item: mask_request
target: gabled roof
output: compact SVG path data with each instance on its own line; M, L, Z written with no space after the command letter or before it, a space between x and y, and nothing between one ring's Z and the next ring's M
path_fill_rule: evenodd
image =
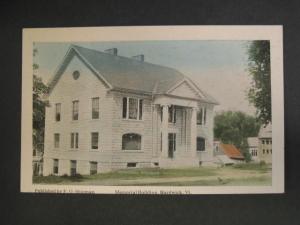
M146 62L131 58L111 54L75 45L72 44L64 60L67 61L71 59L70 55L75 54L89 66L98 76L100 80L104 82L107 86L113 90L127 90L149 94L163 94L165 93L176 84L187 79L182 73L172 68L167 67ZM51 91L59 79L65 68L68 63L67 62L63 62L57 71L49 86ZM201 100L212 103L217 103L212 97L205 93L201 99Z
M262 127L260 128L259 135L258 133L259 138L272 138L272 124L270 123L265 126L263 124Z
M249 147L258 147L258 137L248 137L247 140Z
M243 160L244 158L244 156L242 154L234 145L230 144L225 144L221 143L220 146L222 150L229 158L234 159L238 159Z

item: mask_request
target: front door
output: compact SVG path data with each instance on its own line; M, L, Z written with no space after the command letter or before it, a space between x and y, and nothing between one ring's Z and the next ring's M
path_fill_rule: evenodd
M174 153L176 150L176 133L169 133L168 136L168 156L169 158L173 158L174 157Z

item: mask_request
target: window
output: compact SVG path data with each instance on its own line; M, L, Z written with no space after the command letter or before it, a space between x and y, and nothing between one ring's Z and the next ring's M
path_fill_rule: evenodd
M56 105L55 103L55 119L56 121L60 121L61 119L61 103L57 103Z
M98 163L96 162L90 162L90 175L97 174L97 169Z
M122 150L141 150L141 135L133 133L127 133L122 136Z
M92 119L98 119L99 117L99 99L97 96L96 98L92 98Z
M131 119L138 120L142 120L143 108L143 101L142 99L125 97L123 99L123 108L122 117L125 119Z
M173 104L172 106L168 107L168 111L169 115L168 120L169 123L176 123L176 108Z
M78 120L79 112L79 101L77 100L72 102L73 103L72 106L72 119L74 120Z
M173 155L173 154L176 150L176 133L169 133L168 136L168 143L169 141L168 145L169 149L168 148L169 157L171 157L172 159Z
M205 139L201 137L197 137L197 151L205 151Z
M251 155L253 156L257 156L257 150L253 149L252 148Z
M77 70L73 72L72 75L74 80L77 80L79 78L80 74L81 73Z
M76 167L77 169L77 164L76 160L71 160L70 163L70 174L71 176L75 176L77 174Z
M91 135L91 148L94 149L98 149L98 132L92 132Z
M197 113L197 123L198 125L202 125L203 110L201 107L200 109Z
M265 149L263 149L263 154L265 154Z
M60 136L60 134L56 133L54 135L54 146L55 148L59 148Z
M77 133L71 133L71 148L73 149L75 149L73 148L78 149L78 144L79 134Z
M197 124L200 125L205 125L206 123L206 116L207 118L206 112L206 108L202 107L204 108L200 108L200 109L197 113Z
M127 163L127 167L129 168L132 167L136 167L137 165L137 163L135 163L129 162L131 163Z
M53 174L58 174L58 168L59 160L57 159L53 159Z

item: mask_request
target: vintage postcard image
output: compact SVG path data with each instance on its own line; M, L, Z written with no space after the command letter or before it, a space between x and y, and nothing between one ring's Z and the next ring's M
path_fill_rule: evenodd
M147 194L284 193L284 138L282 26L163 26L159 27L132 27L23 29L22 120L22 131L21 192Z

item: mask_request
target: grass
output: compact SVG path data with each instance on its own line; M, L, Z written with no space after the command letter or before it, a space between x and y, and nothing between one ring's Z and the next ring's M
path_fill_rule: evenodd
M150 168L144 169L146 168L142 169L127 169L110 172L109 173L97 174L89 177L92 177L90 178L103 179L129 179L150 178L161 178L180 177L184 177L205 176L211 176L216 175L216 169L208 168L199 168L177 169L170 169Z
M266 172L270 170L271 168L269 164L261 163L245 163L241 164L236 164L232 166L234 169L243 170L253 170L261 172Z
M270 166L271 165L252 163L246 164L239 164L231 166L227 166L222 168L209 167L174 169L148 168L134 169L126 169L92 175L78 175L73 177L67 176L57 176L33 177L33 183L38 184L67 184L96 185L132 185L173 186L215 186L219 185L223 186L228 185L244 186L259 185L271 185Z
M180 182L181 181L175 182L157 182L145 184L137 184L137 186L188 186L267 186L271 185L271 177L269 176L264 176L262 177L241 178L235 179L225 179L221 181L218 179L198 180L194 181L190 181Z

